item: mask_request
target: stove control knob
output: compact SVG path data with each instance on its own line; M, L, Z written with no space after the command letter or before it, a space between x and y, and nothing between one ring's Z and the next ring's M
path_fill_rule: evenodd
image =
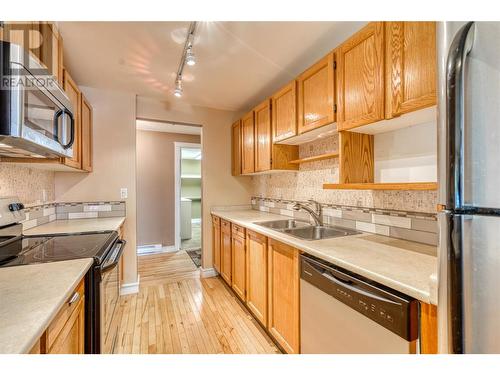
M13 204L9 204L8 209L13 212L18 211L24 209L24 205L21 203L11 203Z

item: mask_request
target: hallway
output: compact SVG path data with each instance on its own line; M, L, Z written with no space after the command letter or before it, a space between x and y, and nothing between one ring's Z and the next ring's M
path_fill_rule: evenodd
M221 353L281 353L263 330L219 277L200 279L198 270L184 250L174 253L142 256L138 258L141 280L139 293L121 297L121 302L117 316L118 337L114 353L172 353L176 354Z

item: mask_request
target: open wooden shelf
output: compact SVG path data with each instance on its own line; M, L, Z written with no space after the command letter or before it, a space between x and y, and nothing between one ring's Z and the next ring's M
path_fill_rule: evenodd
M335 184L324 184L322 189L336 189L359 190L437 190L437 182L416 182L414 183L357 183Z
M338 157L340 153L336 152L334 153L328 153L320 155L308 157L300 159L292 160L289 162L292 164L299 164L309 162L324 160Z

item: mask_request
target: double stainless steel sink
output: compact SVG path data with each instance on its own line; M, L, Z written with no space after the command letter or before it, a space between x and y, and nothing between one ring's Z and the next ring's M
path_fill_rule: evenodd
M318 240L352 235L359 234L360 232L353 230L340 227L330 226L319 226L313 225L307 222L293 219L286 219L284 220L279 220L254 223L256 224L271 229L290 235L297 238L308 240Z

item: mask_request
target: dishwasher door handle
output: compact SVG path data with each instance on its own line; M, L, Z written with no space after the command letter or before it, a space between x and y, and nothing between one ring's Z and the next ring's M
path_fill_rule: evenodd
M330 274L326 272L320 274L331 282L337 285L347 289L355 293L374 299L378 301L395 305L400 305L400 303L391 300L380 296L376 294L366 291L356 287L349 283L341 280Z

